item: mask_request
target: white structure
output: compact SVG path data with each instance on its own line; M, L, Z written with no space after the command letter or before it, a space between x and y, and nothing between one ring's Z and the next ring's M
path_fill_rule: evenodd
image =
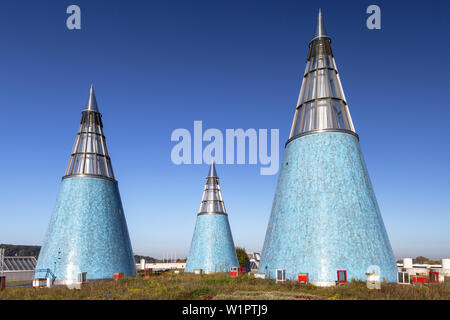
M257 273L259 268L261 255L259 254L261 253L253 252L246 252L249 258L249 262L243 267L246 267L247 268L247 272L250 273L254 274Z
M186 262L178 263L175 262L171 263L145 263L143 269L142 266L142 260L141 263L137 264L136 266L138 270L149 269L151 269L155 271L174 270L184 270L186 266Z
M442 265L435 264L437 265L425 264L414 264L412 258L405 258L402 263L397 263L398 270L399 274L401 272L407 273L409 276L418 275L424 275L428 276L430 272L439 272L439 282L445 281L445 277L450 277L450 259L442 259Z
M413 268L413 259L411 258L404 258L403 261L403 268L409 269Z
M442 259L442 268L445 270L450 270L450 259Z
M6 276L6 281L11 282L32 281L32 279L37 261L35 257L31 256L3 256L3 263L0 268L3 272L2 276Z
M276 282L285 282L286 280L286 270L284 269L276 269L275 273L276 275Z

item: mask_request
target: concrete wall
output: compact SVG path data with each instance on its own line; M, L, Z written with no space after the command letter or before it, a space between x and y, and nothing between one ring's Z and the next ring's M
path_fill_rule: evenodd
M4 274L5 277L6 275L6 281L7 283L11 282L28 281L32 282L32 276L33 278L34 271L5 271Z

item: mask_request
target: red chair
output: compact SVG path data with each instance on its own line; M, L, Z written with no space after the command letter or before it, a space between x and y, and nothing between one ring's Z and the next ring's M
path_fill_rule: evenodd
M124 273L115 273L114 276L115 281L116 280L125 278L124 277Z
M413 276L413 283L421 283L419 284L427 283L428 281L428 277L424 275L415 275L417 276Z
M238 268L238 275L245 275L247 273L247 269L244 267L240 268Z
M147 278L151 277L151 276L153 272L152 273L152 268L145 268L145 278Z
M308 283L308 274L306 273L302 274L298 274L298 279L299 283L304 283L304 284Z

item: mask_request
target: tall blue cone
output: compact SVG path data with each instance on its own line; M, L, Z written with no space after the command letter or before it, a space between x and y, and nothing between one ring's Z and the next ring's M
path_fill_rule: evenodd
M331 41L325 30L321 12L319 12L317 31L310 45L306 68L289 140L287 142L262 253L259 274L265 274L267 278L275 278L277 269L285 270L287 279L296 280L299 273L308 273L310 283L321 286L334 285L337 279L337 270L346 270L348 279L366 280L366 273L379 273L381 281L396 282L397 270L392 249L381 216L359 143L359 138L354 128L331 48Z
M210 168L205 187L199 213L198 214L195 228L190 250L185 269L185 272L193 272L197 269L202 269L203 273L222 272L228 272L231 267L238 267L239 265L229 223L222 196L218 178L213 161Z
M56 278L56 284L69 284L78 281L79 273L86 272L87 279L100 279L113 278L115 273L122 273L126 276L132 276L136 274L136 268L118 187L118 183L115 179L103 131L103 125L92 85L86 109L82 111L82 118L80 127L65 175L62 179L62 183L56 203L38 260L34 277L39 278L53 274Z

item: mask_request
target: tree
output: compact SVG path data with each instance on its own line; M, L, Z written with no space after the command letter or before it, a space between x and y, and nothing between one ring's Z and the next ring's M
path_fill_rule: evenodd
M420 256L416 257L414 260L413 258L414 262L415 263L422 264L426 264L428 260L429 259L423 256Z
M426 257L422 256L419 256L414 259L413 260L414 263L421 264L439 264L442 263L438 260L432 260Z
M249 260L249 258L244 248L241 248L237 247L236 250L236 252L238 260L240 267L243 267Z

